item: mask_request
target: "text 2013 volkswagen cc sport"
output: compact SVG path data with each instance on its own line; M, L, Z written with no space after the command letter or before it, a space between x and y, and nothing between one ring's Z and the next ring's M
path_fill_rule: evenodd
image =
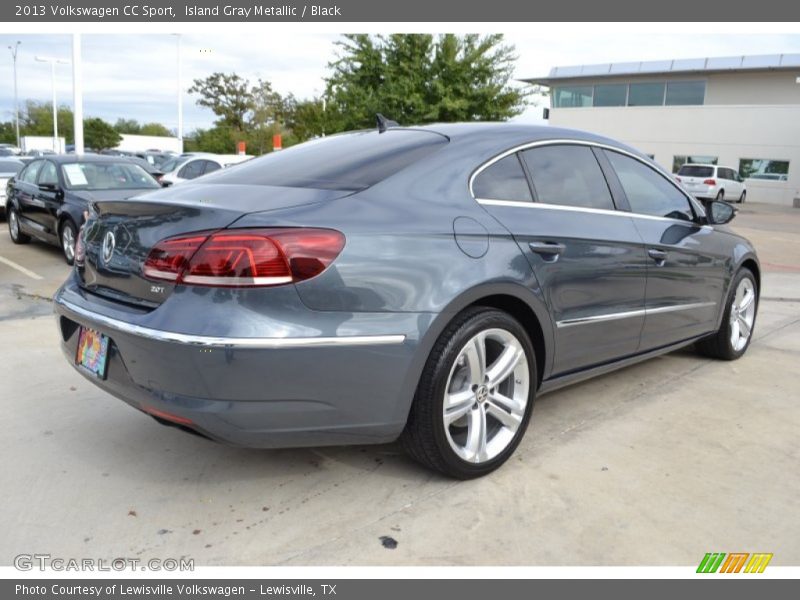
M452 477L469 478L490 472L510 457L525 432L537 394L696 342L703 354L730 360L742 356L751 341L758 301L760 270L754 247L727 227L735 208L718 201L703 208L646 156L617 142L576 131L522 125L473 123L364 131L326 137L238 165L185 184L124 201L97 201L81 235L73 272L54 299L66 359L98 386L157 419L229 444L256 447L381 443L399 439L415 459Z

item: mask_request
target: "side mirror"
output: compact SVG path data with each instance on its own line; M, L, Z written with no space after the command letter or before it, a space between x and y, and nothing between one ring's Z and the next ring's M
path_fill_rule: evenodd
M719 225L729 223L736 215L736 209L729 204L723 201L711 201L705 206L708 224L714 225L719 224Z
M56 193L61 191L58 185L53 183L42 183L38 185L39 191L50 192L54 192Z

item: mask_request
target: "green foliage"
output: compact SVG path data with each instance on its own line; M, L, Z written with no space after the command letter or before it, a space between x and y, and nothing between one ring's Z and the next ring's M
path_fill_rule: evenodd
M140 135L169 137L173 135L171 131L161 123L152 122L150 123L146 123L141 126L139 133Z
M184 149L186 152L199 151L223 154L229 154L234 153L237 139L237 132L227 127L217 125L207 130L199 129L194 132L188 137L184 139Z
M53 123L52 104L47 102L41 102L33 100L27 100L20 113L20 136L53 136ZM65 138L67 145L73 142L73 131L74 123L72 110L67 106L58 106L57 113L58 136Z
M371 36L364 34L352 34L339 43L339 56L329 66L332 72L327 80L325 125L328 132L374 126L375 113L379 112L404 125L438 122L489 120L505 120L521 113L527 103L528 91L510 86L516 57L513 46L504 45L501 34L482 36L474 34L460 36L449 34L438 36L415 34L395 34L387 36Z
M120 134L110 124L99 118L90 118L84 120L84 133L85 145L96 150L102 150L116 147L121 140Z
M246 118L252 104L252 97L249 82L235 73L228 74L216 72L204 79L195 79L188 93L200 95L196 102L201 106L211 109L218 118L217 125L237 131L245 131Z
M140 134L141 126L136 119L131 119L119 118L113 126L116 131L121 134Z
M0 143L16 144L16 132L15 125L13 121L9 121L7 122L0 122Z

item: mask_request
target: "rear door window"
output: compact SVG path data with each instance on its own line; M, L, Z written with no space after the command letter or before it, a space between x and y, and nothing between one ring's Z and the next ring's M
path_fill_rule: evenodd
M207 174L218 170L221 168L220 165L215 162L206 160L204 165L203 174Z
M477 175L473 183L473 192L476 198L487 199L519 201L532 201L532 196L528 182L519 158L516 154L512 154L492 164Z
M182 167L178 173L178 177L189 180L196 178L203 174L204 160L194 160L189 162L183 167Z
M632 212L640 214L691 221L695 218L688 199L672 182L650 167L635 159L617 152L605 151L617 175L630 205Z
M529 149L521 153L531 175L536 201L549 204L611 210L615 208L608 185L591 148L577 145L553 145Z

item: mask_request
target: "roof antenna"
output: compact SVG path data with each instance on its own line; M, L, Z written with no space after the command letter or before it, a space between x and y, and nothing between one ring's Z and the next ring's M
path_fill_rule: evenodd
M376 120L379 133L384 133L388 128L393 127L399 127L399 124L395 121L388 119L380 113L376 113Z

